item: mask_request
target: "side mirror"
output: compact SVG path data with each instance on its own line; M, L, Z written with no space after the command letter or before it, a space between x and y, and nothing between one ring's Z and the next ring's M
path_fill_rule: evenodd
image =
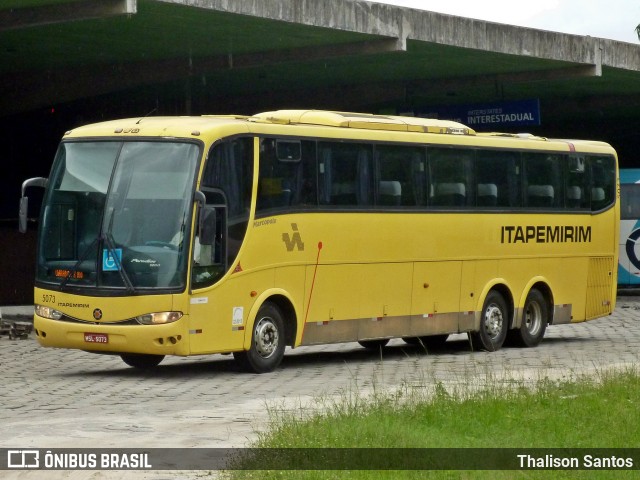
M202 245L212 245L215 243L216 231L216 217L217 213L215 207L205 205L200 211L199 224L199 243Z
M21 197L19 207L19 233L26 233L27 229L28 213L28 197Z
M28 198L25 194L26 189L30 187L46 187L48 182L48 178L38 177L25 180L22 185L21 195L19 207L19 232L24 234L27 230L28 212Z

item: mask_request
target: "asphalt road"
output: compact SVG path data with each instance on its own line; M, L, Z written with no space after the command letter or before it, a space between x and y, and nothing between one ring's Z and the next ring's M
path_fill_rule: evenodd
M429 392L438 381L450 389L478 388L489 382L535 381L543 378L569 379L638 364L640 348L640 297L620 296L614 315L586 323L550 327L541 345L534 349L504 348L497 352L471 352L466 335L453 335L442 350L430 352L395 339L381 352L368 351L353 343L301 348L288 351L280 368L275 372L261 375L244 373L238 370L231 356L221 355L185 358L168 358L155 370L146 372L127 367L118 357L98 355L77 351L41 348L32 334L27 340L11 340L6 336L0 337L0 366L2 374L0 402L0 448L114 448L197 447L208 448L248 446L268 425L271 411L285 411L305 414L337 398L403 389L407 392ZM109 477L107 472L48 472L47 478L84 479L124 478L122 474ZM2 478L35 479L38 472L11 472ZM138 474L127 478L176 478L167 472Z

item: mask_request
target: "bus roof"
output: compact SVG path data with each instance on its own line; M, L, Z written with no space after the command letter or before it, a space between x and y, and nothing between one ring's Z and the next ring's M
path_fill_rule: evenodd
M363 131L370 130L392 132L422 133L466 137L468 141L462 141L465 145L478 144L507 148L541 148L547 150L574 151L583 149L589 151L599 150L605 153L612 153L613 149L605 142L584 140L550 139L529 134L517 134L493 132L489 133L477 133L472 129L458 122L427 118L314 110L279 110L256 114L252 116L232 115L177 116L157 117L143 117L115 120L79 127L66 133L65 138L120 136L195 138L209 134L223 135L256 132L265 133L262 126L273 125L287 126L343 128Z
M245 126L243 130L249 132L246 120L249 117L237 115L226 115L212 116L179 116L145 117L119 119L82 126L66 132L64 138L89 137L100 137L120 135L126 135L152 137L158 136L163 137L196 138L206 131L226 125Z

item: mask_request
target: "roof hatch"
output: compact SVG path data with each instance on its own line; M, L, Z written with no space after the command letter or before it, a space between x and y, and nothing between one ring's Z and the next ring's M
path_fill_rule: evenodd
M451 121L413 117L406 117L340 112L313 110L279 110L254 115L248 119L254 122L299 125L316 125L347 128L354 128L374 130L400 131L424 133L470 135L476 135L474 130L460 123Z

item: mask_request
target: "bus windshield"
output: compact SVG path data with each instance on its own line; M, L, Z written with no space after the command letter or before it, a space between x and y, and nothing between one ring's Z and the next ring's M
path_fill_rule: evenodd
M159 141L96 141L62 143L58 150L43 207L37 265L37 281L62 288L93 288L122 289L123 294L146 288L180 290L185 287L190 233L190 218L194 180L200 149L195 143Z

